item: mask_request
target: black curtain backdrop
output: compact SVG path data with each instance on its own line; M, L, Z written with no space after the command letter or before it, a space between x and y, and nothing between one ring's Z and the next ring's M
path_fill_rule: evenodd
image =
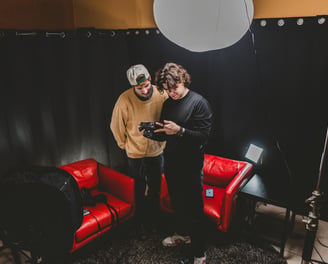
M91 157L110 167L124 170L126 156L117 146L109 128L113 106L120 93L129 88L125 73L131 64L142 63L146 65L154 78L154 72L166 62L173 61L186 66L192 77L191 88L206 97L211 104L214 112L214 126L206 153L242 160L249 142L256 143L265 148L263 159L264 172L273 177L280 173L293 184L292 193L300 208L304 207L304 200L310 196L316 185L320 161L327 127L328 65L328 21L320 25L316 17L304 18L304 25L297 25L297 18L284 19L285 25L277 26L278 19L267 19L265 28L260 25L261 20L254 20L250 30L240 41L228 48L200 53L190 52L170 42L156 29L106 30L88 28L61 32L34 31L26 32L3 29L0 33L0 72L1 76L0 131L0 172L4 173L13 168L25 165L41 165L56 166ZM326 172L322 181L322 189L327 190L328 176Z

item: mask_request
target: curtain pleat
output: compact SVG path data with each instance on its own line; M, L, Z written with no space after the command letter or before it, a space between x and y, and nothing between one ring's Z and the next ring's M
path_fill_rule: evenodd
M0 37L0 80L1 84L0 115L0 173L15 167L34 164L56 166L87 158L93 158L106 165L124 170L126 154L118 148L109 128L112 110L119 95L130 86L126 78L126 69L133 64L142 63L148 68L153 79L155 71L165 63L171 61L181 64L190 72L192 79L191 89L202 94L209 100L214 112L214 125L207 149L208 153L242 160L249 143L256 142L265 148L265 163L267 171L287 173L286 166L287 161L298 197L304 198L309 195L315 186L328 118L327 89L328 73L328 23L318 24L315 18L305 19L303 26L298 26L295 19L287 19L285 26L279 27L275 19L267 20L267 26L262 27L259 20L254 20L251 29L239 42L225 49L198 53L188 51L169 41L155 29L108 30L92 29L79 29L75 31L66 31L64 35L48 35L44 32L28 35L18 35L12 30L4 30ZM328 185L324 178L324 189Z

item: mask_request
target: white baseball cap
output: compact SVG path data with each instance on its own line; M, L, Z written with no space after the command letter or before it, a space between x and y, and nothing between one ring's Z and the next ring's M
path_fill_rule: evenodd
M129 68L126 73L129 81L132 86L137 85L149 78L150 75L148 71L145 66L141 64L136 64L138 65L134 65ZM144 78L143 78L138 81L137 80L138 77L143 74L146 77Z

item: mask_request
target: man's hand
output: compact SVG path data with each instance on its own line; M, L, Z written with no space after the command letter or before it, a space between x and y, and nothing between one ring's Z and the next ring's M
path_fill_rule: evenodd
M165 134L169 135L173 135L178 133L180 129L180 126L173 122L174 121L164 120L163 123L157 122L155 123L162 126L163 128L155 130L154 132L156 133L159 132L165 132Z
M138 126L138 131L142 133L140 134L143 134L145 130L146 129L139 129L141 128L139 124Z

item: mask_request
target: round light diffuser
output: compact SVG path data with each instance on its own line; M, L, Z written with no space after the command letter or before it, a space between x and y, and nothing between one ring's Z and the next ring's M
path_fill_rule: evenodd
M171 41L180 46L191 51L200 52L224 48L232 45L242 38L249 28L252 22L254 12L253 1L251 0L174 0L154 0L153 8L155 21L162 34Z

